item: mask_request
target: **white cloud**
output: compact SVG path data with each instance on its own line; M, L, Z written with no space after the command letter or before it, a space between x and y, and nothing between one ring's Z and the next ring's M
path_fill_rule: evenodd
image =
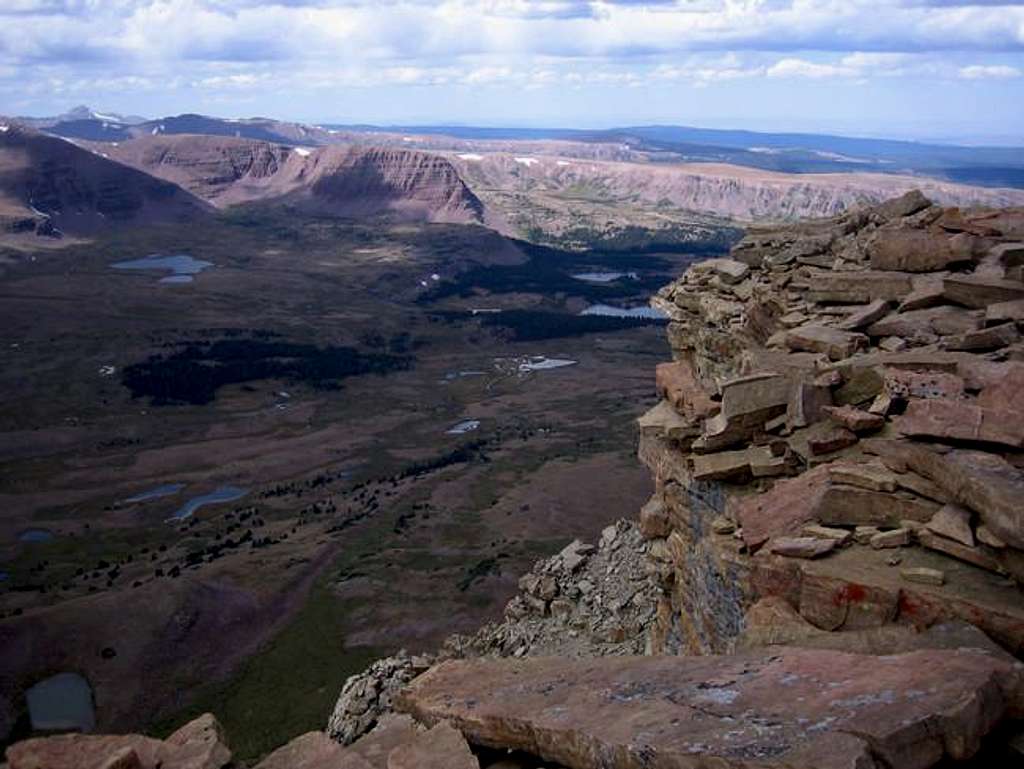
M971 65L960 68L959 73L960 77L967 79L1003 79L1016 78L1022 76L1022 70L1016 67L1005 65Z

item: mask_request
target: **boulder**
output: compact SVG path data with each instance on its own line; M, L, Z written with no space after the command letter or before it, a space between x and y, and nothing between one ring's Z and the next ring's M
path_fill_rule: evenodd
M656 389L679 413L690 419L701 419L711 416L718 411L719 407L707 394L698 382L691 365L685 361L674 361L674 362L658 364L656 368Z
M950 306L940 306L890 315L868 327L866 333L873 338L894 336L912 339L926 339L930 337L960 334L980 329L982 325L982 319L975 314L962 308Z
M407 743L396 747L388 756L387 769L480 769L479 762L473 754L461 732L445 721L441 721L431 729L415 737Z
M811 536L801 537L781 537L771 540L768 547L769 551L774 554L786 557L812 559L828 554L837 546L837 540L833 538L818 538Z
M730 285L739 283L750 275L750 266L744 262L725 258L714 258L699 262L690 269L694 272L711 272L721 279L723 283Z
M838 361L849 357L857 351L868 348L868 339L864 335L838 329L812 324L793 329L786 334L786 345L791 350L821 353L827 355L831 360Z
M882 319L888 314L891 303L886 300L878 299L856 310L837 325L839 329L849 331L858 331Z
M962 378L954 374L939 372L921 372L893 369L885 369L883 377L884 391L889 397L900 400L937 398L956 399L964 397L965 382Z
M983 408L1004 411L1024 411L1024 365L1017 363L1008 363L1001 366L993 382L984 386L977 399L977 405Z
M863 304L879 299L891 301L901 299L913 291L911 276L904 272L869 271L847 272L832 271L815 273L810 280L809 288L805 293L806 300L821 303L844 303Z
M932 203L920 190L914 189L898 197L882 202L872 209L875 214L885 220L898 219L910 216L930 207Z
M703 452L712 452L726 448L748 439L754 431L762 429L766 421L785 412L789 396L789 382L784 376L772 373L761 373L726 381L721 386L722 399L719 413L705 421L703 435L694 444L694 449Z
M1014 448L1024 448L1024 414L1008 410L985 408L964 400L933 399L929 400L911 400L905 412L897 421L897 427L902 435L943 440L957 440L1002 445Z
M1016 281L972 275L957 275L948 277L943 282L944 294L948 301L974 308L985 308L992 304L1024 299L1024 284Z
M1024 473L998 455L977 451L954 450L941 454L922 446L900 441L870 439L864 443L864 449L890 459L895 458L919 474L928 478L945 491L952 500L978 513L983 523L998 537L1009 545L1024 550L1024 518L1021 514L1020 500L1024 498Z
M689 442L701 434L701 428L699 423L690 420L680 414L667 400L663 400L642 415L637 420L637 424L640 431L645 434L651 434L674 441Z
M922 546L940 552L978 567L999 574L1005 574L1006 572L997 555L984 546L968 546L956 541L937 534L926 528L918 532L917 537Z
M778 481L770 490L733 501L733 514L729 516L740 525L743 540L749 548L756 549L771 538L798 534L803 526L816 520L816 513L826 489L827 469L823 467L808 471L795 478Z
M902 568L901 573L902 578L910 582L934 586L942 586L945 581L945 573L939 570L923 567Z
M897 488L896 476L881 464L849 462L833 462L827 466L828 478L834 484L842 484L878 492L895 492Z
M213 714L206 713L186 724L169 736L165 742L174 752L176 765L193 769L217 769L230 763L232 754L227 745L227 740L223 729Z
M981 352L999 349L1018 342L1021 336L1016 327L1016 323L1011 321L1000 324L950 337L946 341L945 346L947 350Z
M1019 323L1024 321L1024 299L1015 300L995 303L987 306L985 312L985 319L986 325L995 325L1010 321Z
M207 713L190 722L163 741L137 735L100 735L70 734L25 740L9 747L5 753L9 769L218 769L230 765L231 753L224 741L222 730L214 715ZM354 765L351 769L363 769Z
M958 542L972 548L975 544L974 535L970 525L971 517L970 511L956 504L947 504L940 509L926 525L927 530L939 535Z
M833 453L854 445L858 440L856 434L844 427L824 427L814 430L807 438L807 448L812 455L819 456Z
M274 751L257 764L255 769L375 769L370 763L353 751L332 740L324 732L314 731L300 736Z
M395 748L409 742L424 730L408 715L391 712L383 715L371 731L361 737L348 747L348 751L361 757L374 769L386 769L388 756Z
M815 524L808 524L801 529L804 536L820 539L827 539L834 540L837 547L842 547L853 541L853 532L847 529L828 527Z
M667 537L670 531L670 525L668 513L662 500L659 496L655 495L642 507L639 516L639 529L645 539L654 539Z
M846 406L826 407L823 410L833 422L857 434L879 431L885 424L885 418L846 404Z
M786 411L786 420L790 428L800 428L821 420L824 416L824 408L832 405L833 401L832 391L830 385L804 382L797 382L791 389Z
M980 253L980 239L970 235L951 237L940 230L924 230L902 227L898 228L885 228L878 230L868 243L867 248L872 270L891 270L918 273L935 271L972 263Z
M972 756L983 738L1007 713L1007 703L1018 701L1022 666L977 649L929 650L880 657L823 650L780 647L728 656L683 657L672 655L586 659L542 658L447 661L429 670L400 695L399 707L427 724L449 719L475 744L501 749L521 750L573 769L637 769L641 767L813 767L817 769L850 769L881 766L926 769L947 756L958 761Z
M873 535L870 540L870 546L874 549L885 549L908 546L911 542L909 528L899 528L878 533Z
M872 491L851 486L829 485L816 502L814 514L819 522L832 526L870 526L899 527L902 521L928 522L938 509L938 505L930 501L913 498L897 493Z
M703 481L740 481L749 480L752 475L751 464L762 465L770 462L775 458L768 446L757 446L746 449L735 451L729 451L693 456L693 479Z

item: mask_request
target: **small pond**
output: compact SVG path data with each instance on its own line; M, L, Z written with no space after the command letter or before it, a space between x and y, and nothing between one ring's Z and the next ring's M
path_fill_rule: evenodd
M569 359L549 358L542 356L536 356L527 361L522 363L518 366L520 371L538 371L559 368L576 365L577 361Z
M596 304L587 308L580 313L582 315L593 315L626 318L636 318L667 319L667 315L656 308L643 306L628 309L615 307L603 304Z
M578 280L597 283L609 283L624 278L632 280L639 280L639 275L635 272L588 272L584 273L573 274L572 277Z
M193 276L210 267L214 266L212 262L196 259L186 254L165 255L151 255L139 259L117 262L111 265L114 269L129 270L157 270L171 273L158 281L162 283L189 283L193 281Z
M26 693L28 707L32 728L41 731L60 731L77 730L85 732L93 731L95 724L95 713L91 688L87 680L79 674L66 672L57 674L34 685Z
M18 536L19 541L35 543L51 541L54 536L53 532L47 529L39 528L29 528L20 532Z
M123 500L127 503L136 503L178 494L185 486L185 483L173 483L158 486L152 489L133 496Z
M455 435L461 435L475 430L479 428L480 424L480 420L465 420L455 425L446 431L446 434Z
M222 486L204 495L190 499L172 515L170 520L179 520L187 518L194 514L198 509L206 505L234 501L243 497L247 494L248 490L233 486Z

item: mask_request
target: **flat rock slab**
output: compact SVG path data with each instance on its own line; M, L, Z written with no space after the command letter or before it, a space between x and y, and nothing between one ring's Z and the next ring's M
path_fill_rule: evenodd
M574 769L697 769L701 767L781 767L815 769L924 769L947 755L960 760L974 754L981 738L999 722L1022 679L1022 666L978 650L922 651L882 657L809 649L783 648L721 657L608 657L596 660L550 658L449 661L435 667L414 681L398 698L399 708L428 723L450 720L473 744L523 750Z
M1024 448L1024 415L1010 410L988 409L963 400L932 399L911 401L898 423L898 429L902 434L913 437L957 440L996 444L1017 448Z
M1015 281L971 275L947 277L943 282L944 294L948 300L973 308L986 308L988 305L1024 299L1024 284Z
M836 361L850 357L855 351L868 348L868 338L861 334L818 325L806 325L788 332L786 336L786 344L789 350L822 353L828 356L831 360Z

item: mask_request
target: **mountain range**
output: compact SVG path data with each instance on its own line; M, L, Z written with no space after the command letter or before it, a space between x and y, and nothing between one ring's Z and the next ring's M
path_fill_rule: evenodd
M855 205L870 204L918 187L941 205L1024 205L1024 152L1018 148L964 147L804 134L769 134L674 127L636 127L601 131L440 127L315 126L266 118L228 119L190 113L153 120L79 107L52 118L0 118L0 214L5 232L22 236L26 233L87 235L119 222L185 220L231 206L267 202L335 216L358 217L387 213L425 221L482 223L508 234L567 247L617 241L636 229L658 233L656 239L674 242L711 217L743 222L835 215Z

